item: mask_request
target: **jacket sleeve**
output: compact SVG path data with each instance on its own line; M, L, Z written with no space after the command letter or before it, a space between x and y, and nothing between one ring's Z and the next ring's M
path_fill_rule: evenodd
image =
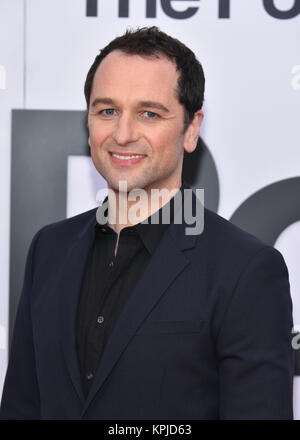
M293 322L292 315L292 304L289 286L288 272L282 255L275 249L271 247L266 247L258 252L241 275L231 299L218 335L217 346L219 365L219 415L221 419L293 419L293 388L294 354L291 343Z
M34 269L34 254L40 231L39 231L33 239L28 252L25 270L24 282L18 307L15 323L11 348L2 397L0 415L0 419L39 419L40 415L39 390L36 369L33 337L32 330L30 306L30 298Z

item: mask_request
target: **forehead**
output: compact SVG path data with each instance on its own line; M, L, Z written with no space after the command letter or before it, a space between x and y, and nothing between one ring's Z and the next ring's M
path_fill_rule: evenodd
M137 55L130 55L120 51L116 50L107 55L100 64L95 74L93 85L92 93L115 92L119 91L129 92L137 94L141 93L158 97L170 95L174 98L176 97L176 91L179 75L176 69L176 64L170 60L163 56L155 57L148 57Z

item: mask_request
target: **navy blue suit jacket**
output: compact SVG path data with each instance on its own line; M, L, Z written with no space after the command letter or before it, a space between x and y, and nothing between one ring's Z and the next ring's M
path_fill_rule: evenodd
M216 419L289 419L293 418L292 401L292 389L294 361L291 343L292 311L287 268L281 255L278 251L239 229L218 215L206 209L204 231L199 235L185 235L185 224L171 224L166 230L148 266L140 278L119 318L107 344L87 400L84 399L75 344L75 319L81 283L88 251L92 243L96 209L42 228L35 236L31 244L26 265L24 284L16 320L10 357L2 399L1 417L20 419Z

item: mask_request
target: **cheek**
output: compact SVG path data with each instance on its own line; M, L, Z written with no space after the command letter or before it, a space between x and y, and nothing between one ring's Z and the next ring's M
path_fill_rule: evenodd
M175 162L178 160L178 156L180 156L183 149L183 141L182 137L180 133L174 130L162 133L157 136L152 136L151 143L153 149L159 158L160 162Z
M155 151L164 153L165 152L169 150L170 145L174 143L174 141L175 137L174 137L173 133L168 130L164 130L154 131L153 129L153 131L149 133L148 139L150 140L152 146Z
M101 130L97 130L93 128L89 130L89 141L91 148L99 148L104 142L106 138L105 133Z

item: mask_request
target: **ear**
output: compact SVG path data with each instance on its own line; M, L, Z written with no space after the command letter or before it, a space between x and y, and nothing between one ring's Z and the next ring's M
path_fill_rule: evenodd
M202 110L197 110L199 111L195 112L193 120L190 123L184 135L184 149L189 153L193 152L195 149L197 145L199 134L200 127L204 116L204 114Z

